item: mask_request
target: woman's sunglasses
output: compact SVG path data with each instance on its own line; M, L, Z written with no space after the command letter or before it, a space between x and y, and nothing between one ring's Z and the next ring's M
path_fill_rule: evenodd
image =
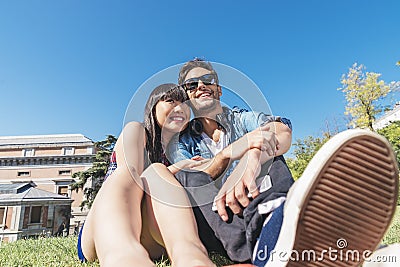
M186 91L188 91L192 92L198 88L199 81L203 81L201 82L205 85L211 85L216 83L216 78L215 74L209 73L211 74L206 74L202 76L194 78L189 79L184 82L183 87Z

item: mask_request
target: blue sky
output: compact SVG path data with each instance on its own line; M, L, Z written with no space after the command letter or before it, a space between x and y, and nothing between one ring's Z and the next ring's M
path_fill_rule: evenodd
M81 133L96 141L102 139L108 134L118 135L122 129L125 110L138 87L154 74L170 66L184 62L197 56L234 67L252 79L263 92L274 114L290 117L294 128L294 139L319 134L325 127L325 122L343 124L344 95L336 90L340 85L340 78L354 62L364 64L368 71L382 73L381 78L388 82L400 79L400 67L395 65L400 59L400 1L337 0L333 1L225 1L144 1L56 0L0 1L0 136L44 134Z

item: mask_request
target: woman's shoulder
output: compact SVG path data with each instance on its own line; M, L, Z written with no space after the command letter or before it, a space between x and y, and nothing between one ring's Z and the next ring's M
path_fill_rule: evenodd
M135 121L131 121L126 124L125 123L124 130L126 129L130 130L135 129L139 129L143 130L144 128L144 127L143 123L142 123Z
M142 138L144 141L145 139L145 129L142 123L134 121L133 121L126 123L117 141L117 146L124 138L125 142L129 142L134 141L134 142Z
M145 129L143 124L139 122L135 121L131 121L126 124L125 125L122 131L122 132L126 137L127 133L129 135L135 134L133 135L139 134L143 134Z

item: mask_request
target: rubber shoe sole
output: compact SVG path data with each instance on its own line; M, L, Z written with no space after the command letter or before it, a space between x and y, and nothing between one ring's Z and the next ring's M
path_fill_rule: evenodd
M283 223L277 243L266 266L333 266L358 266L375 250L389 226L396 208L398 193L399 174L397 162L389 142L381 136L373 132L366 130L355 129L345 131L333 137L322 147L311 161L302 175L290 190L285 205Z

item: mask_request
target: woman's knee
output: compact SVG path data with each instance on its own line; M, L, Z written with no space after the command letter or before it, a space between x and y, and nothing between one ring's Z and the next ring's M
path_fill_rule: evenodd
M147 180L159 181L159 179L165 180L166 181L171 184L177 185L179 183L178 182L174 176L164 164L160 163L153 163L142 173L142 177L146 179Z
M161 163L152 163L146 170L150 171L154 171L169 172L168 168L163 164Z
M107 183L113 184L113 186L117 184L118 185L120 185L124 187L129 186L138 186L139 188L143 188L143 183L136 171L134 167L130 167L128 166L122 167L122 166L115 169L115 170L107 179Z

